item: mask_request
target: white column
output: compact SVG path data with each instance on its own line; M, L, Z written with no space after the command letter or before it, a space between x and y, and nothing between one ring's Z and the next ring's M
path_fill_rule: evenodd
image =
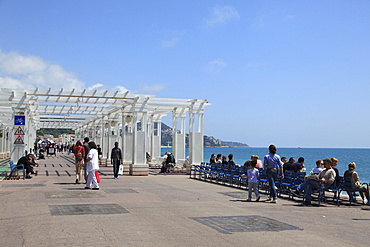
M104 126L103 137L103 144L102 151L104 159L109 157L109 132L110 126L108 122L106 121L104 121L103 126Z
M132 129L131 125L133 120L132 117L133 113L126 113L122 112L122 135L121 139L122 139L121 143L122 143L121 147L123 158L124 174L129 174L130 166L132 164L133 144L132 138L133 136Z
M148 153L152 154L153 140L154 135L154 131L153 116L149 116L148 119L146 126L146 152L150 152Z
M8 127L6 129L6 152L8 153L8 157L11 157L11 153L12 147L11 149L12 145L13 145L11 136L12 134L11 132L12 128Z
M91 132L92 136L92 140L96 143L94 144L97 144L96 134L96 130L95 123L92 123L91 128L92 134Z
M1 156L0 157L1 159L5 158L5 150L4 152L5 146L5 133L4 128L2 124L0 124L1 128L0 127L1 135L2 135L0 141L0 152Z
M172 137L173 137L172 144L172 151L175 158L177 160L176 165L181 166L185 160L185 117L184 112L180 112L180 113L173 112L172 116L173 122L173 127L172 125L173 130Z
M101 117L99 121L100 121L100 139L99 143L102 150L102 156L101 158L105 157L104 156L103 142L104 142L104 117Z
M203 111L197 110L197 112L195 112L191 109L189 112L189 158L190 164L198 164L202 162L204 158L203 156L204 150L204 129L203 131L204 125L204 118L203 114L204 115ZM198 116L197 120L199 121L196 121L196 116Z
M4 145L4 131L2 126L0 123L1 128L0 129L1 133L0 146L0 153L3 153Z
M146 133L147 113L144 111L140 110L134 112L133 125L133 161L130 167L130 175L144 176L148 176L148 164L146 164L146 152L145 154L146 146L146 139L145 137ZM138 129L138 122L142 123L140 129Z

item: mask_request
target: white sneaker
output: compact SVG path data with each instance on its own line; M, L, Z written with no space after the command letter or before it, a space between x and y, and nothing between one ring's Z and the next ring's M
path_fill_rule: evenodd
M273 203L277 203L277 201L278 200L274 199L270 202Z

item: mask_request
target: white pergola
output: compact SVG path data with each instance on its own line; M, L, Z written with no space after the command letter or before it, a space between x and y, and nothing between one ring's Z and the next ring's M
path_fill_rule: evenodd
M2 88L0 98L0 129L3 133L0 143L0 153L10 153L12 160L16 160L28 150L32 148L36 139L36 129L45 128L74 129L77 141L87 137L101 145L103 152L103 158L109 158L111 148L116 140L120 145L124 155L125 171L132 175L148 175L148 167L146 160L146 152L151 153L152 157L159 157L161 145L161 118L172 112L173 143L172 151L178 160L185 159L185 139L186 123L188 123L189 141L189 158L191 163L199 163L203 161L204 107L211 105L206 100L190 99L157 98L153 95L132 94L127 91L122 93L118 91L114 93L84 90L80 91L73 90L65 92L63 88L57 91L35 89L31 90L21 89L10 89ZM18 136L15 133L19 127L15 121L15 116L24 116L25 124L20 126L24 131L22 138L25 144L14 144Z

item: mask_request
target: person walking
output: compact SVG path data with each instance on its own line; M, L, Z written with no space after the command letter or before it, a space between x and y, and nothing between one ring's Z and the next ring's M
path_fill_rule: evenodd
M101 160L102 154L102 149L98 143L97 147L98 155L99 160Z
M112 149L111 154L111 162L113 165L114 180L119 178L118 174L119 170L119 167L122 163L123 165L122 153L121 149L118 147L119 143L117 142L114 143L115 147Z
M83 146L85 150L84 161L85 165L87 162L87 156L89 152L89 147L88 145L89 141L89 137L85 137L84 139ZM86 183L87 181L87 175L86 166L84 166L84 176Z
M73 152L75 159L76 177L75 183L78 184L80 184L80 180L81 181L84 168L84 164L85 150L83 146L82 145L81 141L77 141L75 146L74 147Z
M268 179L269 183L270 191L270 197L266 200L271 202L272 203L276 203L277 201L277 193L275 183L277 180L280 172L281 176L282 180L284 177L283 169L283 165L281 162L280 156L276 154L277 150L276 146L274 145L270 145L269 148L269 154L264 157L264 167L266 167L266 175Z
M87 174L88 172L86 185L85 189L90 189L92 185L94 186L92 189L95 190L99 190L99 184L95 175L95 172L99 170L98 153L97 151L95 142L89 142L88 147L89 145L89 152L86 160L87 162L85 166L86 170Z

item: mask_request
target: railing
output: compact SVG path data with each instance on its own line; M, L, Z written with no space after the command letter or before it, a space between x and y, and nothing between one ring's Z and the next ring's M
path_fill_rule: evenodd
M8 169L9 171L10 154L9 157L0 159L0 180L4 179L7 175Z

